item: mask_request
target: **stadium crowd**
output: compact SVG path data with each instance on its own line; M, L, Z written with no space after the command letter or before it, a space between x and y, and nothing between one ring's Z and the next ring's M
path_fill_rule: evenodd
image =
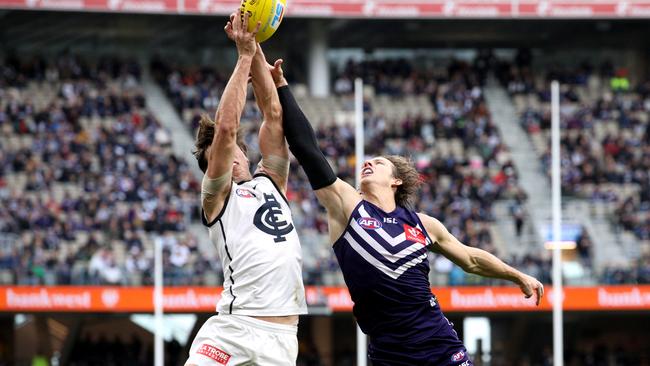
M632 83L628 69L618 68L607 61L596 67L584 61L577 67L552 67L545 73L534 69L529 62L516 62L504 63L501 68L500 79L514 99L519 110L521 126L528 132L532 139L540 141L538 149L544 169L549 175L551 162L550 141L551 115L550 110L550 80L558 80L561 84L561 113L562 184L563 194L589 199L593 204L603 204L616 229L622 228L634 234L639 241L641 256L632 260L627 265L611 265L604 268L601 281L609 284L632 283L649 283L650 261L650 147L650 81Z
M165 281L170 285L221 283L220 261L199 250L198 239L186 230L190 221L198 222L198 183L184 160L170 153L171 136L148 111L140 84L140 67L134 62L103 58L92 64L66 54L49 63L39 58L26 62L8 58L2 65L0 127L7 138L0 142L0 231L14 235L0 243L0 282L28 284L151 284L153 241L162 241L164 248ZM424 184L415 208L440 219L460 241L500 254L494 242L494 204L497 200L512 199L521 212L525 196L518 183L516 170L489 113L482 94L480 74L476 67L456 60L448 65L419 69L407 60L347 63L332 81L341 109L346 109L353 78L361 76L376 94L399 98L424 94L435 110L431 117L415 111L397 119L382 115L377 98L367 97L364 104L366 123L366 154L394 154L410 156L421 173ZM611 99L601 100L594 109L576 108L563 112L575 116L566 123L578 134L564 136L567 148L565 190L577 193L583 181L641 184L639 199L629 198L620 204L621 226L634 229L641 239L650 234L650 216L638 214L647 211L648 151L650 131L623 136L608 134L603 150L612 164L601 166L588 133L596 120L617 117L623 129L639 132L646 126L641 112L648 110L649 85L633 93L613 93ZM334 255L325 243L327 227L323 212L314 197L302 169L293 162L288 194L305 249L304 275L306 285L338 285L343 283ZM214 113L226 78L215 69L171 67L155 60L151 69L192 132L202 113ZM354 130L352 125L330 122L315 126L322 147L340 177L351 182L354 178ZM443 258L430 257L435 285L486 284L500 283L466 275ZM607 268L601 279L607 283L648 282L648 258L643 257L634 268ZM502 78L513 95L534 92L548 101L548 90L537 90L530 76L513 65ZM532 252L521 257L504 259L549 283L549 259ZM261 118L251 94L241 123L247 128L246 140L252 151L251 161L258 161L257 126ZM549 128L547 111L529 108L522 113L522 123L532 134ZM596 185L592 193L593 199L617 200L611 192ZM568 101L580 94L571 84L563 94ZM459 152L449 153L439 147L456 143ZM588 263L590 245L583 245L581 254ZM512 213L522 226L526 214Z
M650 82L638 83L637 87L632 88L627 80L627 69L616 70L607 62L597 70L585 62L580 68L548 72L544 80L535 80L531 72L513 65L506 81L509 90L513 96L519 95L532 96L540 102L534 103L523 103L521 110L521 124L531 135L548 132L550 128L550 90L547 85L550 80L558 80L562 83L561 96L563 103L561 110L563 133L562 139L563 155L563 188L567 193L585 196L596 200L619 201L621 223L628 229L633 229L640 239L650 239L650 233L643 218L631 217L626 214L636 211L647 211L650 200L650 180L648 173L650 166L650 131L648 127L650 107ZM626 184L637 185L638 200L627 200L629 195L611 188ZM547 170L550 163L550 154L547 148L543 153L542 160Z
M3 282L23 284L130 284L151 283L152 240L162 240L165 245L165 263L170 269L167 281L171 283L187 283L202 282L202 276L194 276L204 269L209 258L197 252L196 238L184 232L189 221L197 219L198 184L184 161L170 153L171 136L146 109L144 96L139 84L140 70L137 63L103 58L92 64L67 54L48 62L40 58L24 61L9 58L0 68L0 126L3 136L0 151L0 232L14 234L3 241L0 250L0 271Z

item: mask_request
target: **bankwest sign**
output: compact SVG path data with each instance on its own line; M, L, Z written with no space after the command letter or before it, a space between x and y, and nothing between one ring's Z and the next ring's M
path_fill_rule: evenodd
M153 311L154 297L152 287L0 287L0 312L119 312L132 313ZM525 299L519 290L513 287L456 287L433 289L443 310L447 312L529 312L550 311L554 292L551 288L547 288L545 297L539 307L534 305L534 299ZM568 311L650 311L650 286L599 286L595 287L566 287L562 296L564 309ZM166 312L214 312L220 298L221 288L201 287L170 287L163 290L163 305ZM335 312L350 312L353 305L346 287L306 287L306 299L309 306L324 307Z

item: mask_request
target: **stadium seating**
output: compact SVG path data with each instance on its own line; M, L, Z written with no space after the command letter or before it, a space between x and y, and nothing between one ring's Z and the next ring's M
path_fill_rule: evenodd
M639 246L640 257L630 258L630 263L609 265L602 269L601 281L609 284L632 283L647 283L650 270L650 180L648 173L650 166L650 127L650 82L638 82L635 87L628 87L628 82L618 82L627 79L628 72L624 69L616 70L608 63L596 68L586 63L577 68L543 70L542 66L533 72L531 68L511 64L505 67L500 79L509 92L520 115L521 126L527 131L547 173L550 174L550 99L549 80L561 81L562 159L562 187L564 195L590 200L593 213L609 217L614 226L614 230L624 230L634 235Z
M365 77L364 106L366 122L366 155L393 154L410 156L422 174L425 184L416 208L442 220L461 241L499 254L492 206L495 200L517 197L520 193L515 169L487 110L477 78L472 68L462 62L451 62L448 67L418 72L409 61L402 60L355 64L350 62L334 82L335 95L324 98L309 97L303 84L294 84L292 88L296 97L315 128L320 144L340 177L353 184L354 178L354 151L353 102L347 85L356 76ZM325 215L311 191L305 175L294 160L292 168L288 194L304 246L304 278L306 284L341 285L342 277L332 252L327 244ZM213 113L214 106L205 96L220 95L223 87L224 74L213 70L171 67L157 61L151 64L157 79L193 132L198 117L203 112ZM431 257L432 279L436 284L482 284L499 282L466 275L443 259ZM251 162L260 158L256 148L256 126L262 118L250 99L241 122L248 130L246 141L252 143ZM530 253L522 258L510 258L511 263L527 265L548 282L548 261Z
M151 283L154 241L161 241L165 247L166 282L171 285L205 283L203 273L218 263L197 251L197 238L184 232L189 221L197 219L198 184L184 161L170 154L170 136L147 110L143 93L139 85L140 69L136 63L102 58L92 65L68 54L51 61L8 59L0 68L0 128L3 137L0 144L0 229L3 233L0 251L0 283L35 284L90 284L139 285ZM218 278L208 278L210 284L220 283Z
M220 284L222 273L216 254L199 251L198 239L186 230L189 223L198 220L198 183L185 162L170 152L171 137L146 108L137 63L103 59L91 64L66 55L49 64L44 62L7 60L2 66L0 127L4 136L0 153L0 201L0 230L6 234L0 242L0 282L5 283L38 284L112 284L137 285L150 283L154 243L159 240L165 247L165 280L169 285ZM515 167L486 106L476 72L467 64L453 61L441 68L418 70L406 60L355 64L349 62L334 81L335 94L326 98L311 98L302 84L293 85L294 92L313 123L322 147L340 177L352 183L354 178L354 154L353 105L348 85L355 76L365 78L366 155L391 154L411 156L425 183L416 208L442 220L459 240L503 256L507 251L494 224L493 204L498 200L522 198ZM583 77L563 90L568 127L564 142L570 152L583 158L567 159L565 191L604 202L605 211L618 214L622 228L633 229L640 239L648 239L647 182L642 176L649 133L633 133L647 124L648 88L631 93L612 93L601 78ZM294 160L288 194L305 248L304 275L306 284L341 285L343 280L326 238L327 224L302 170ZM158 63L151 68L192 133L201 114L214 112L224 85L224 75L214 70L173 68ZM513 72L503 78L543 161L548 161L548 93L523 71ZM466 275L442 258L431 258L433 284L489 284L502 283ZM631 267L603 269L601 281L608 283L648 282L648 254ZM549 283L548 259L531 252L506 260ZM261 115L250 97L241 123L247 127L252 162L259 159L256 134ZM585 161L597 166L598 179L588 176ZM612 169L600 163L602 155L610 158ZM588 236L583 247L588 258Z

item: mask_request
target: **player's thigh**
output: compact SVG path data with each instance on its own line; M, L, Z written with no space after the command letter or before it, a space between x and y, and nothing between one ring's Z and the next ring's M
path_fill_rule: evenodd
M267 333L267 336L263 343L262 351L258 354L257 359L260 365L287 366L295 366L298 354L298 343L296 335L279 333Z
M216 316L209 319L200 329L192 343L186 365L207 366L213 366L226 365L230 366L251 364L252 359L251 353L254 346L249 329L243 325L239 324L230 317Z

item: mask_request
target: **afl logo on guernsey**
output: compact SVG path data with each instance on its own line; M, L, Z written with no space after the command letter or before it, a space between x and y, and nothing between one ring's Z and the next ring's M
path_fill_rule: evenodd
M236 191L236 194L241 197L246 198L251 198L255 197L255 194L249 190L247 189L242 188L238 188Z
M265 203L256 211L253 222L256 227L263 232L275 237L274 240L276 243L286 241L285 236L290 233L295 227L285 219L280 203L278 202L273 194L264 194Z
M382 227L382 225L381 221L371 217L361 217L357 219L357 223L362 227L365 229L369 230L373 230L378 229Z
M460 361L464 359L465 355L464 351L460 351L452 355L451 360L452 362L456 362Z

